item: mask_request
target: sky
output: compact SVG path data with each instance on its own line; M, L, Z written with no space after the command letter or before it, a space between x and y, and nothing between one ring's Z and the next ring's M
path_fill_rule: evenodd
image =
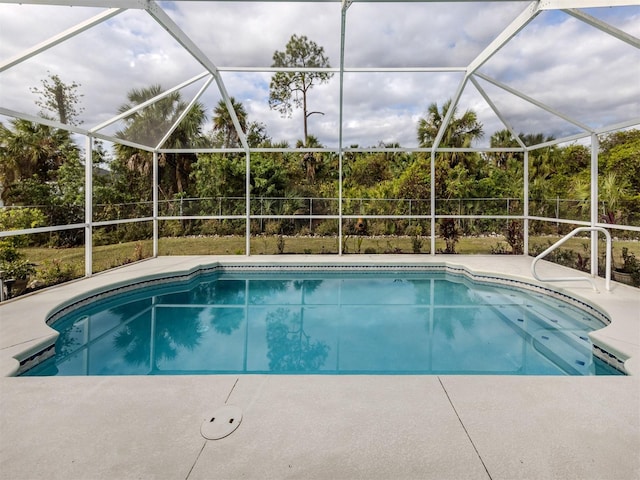
M640 50L562 12L543 12L485 64L479 72L527 95L576 120L595 128L640 118ZM50 74L57 74L66 83L80 83L83 128L90 128L116 116L130 89L159 84L164 88L172 88L203 72L204 68L143 10L129 10L5 71L0 73L0 106L33 115L39 112L32 89ZM323 47L332 67L340 64L341 12L339 2L296 3L210 2L160 2L169 16L222 71L221 78L228 93L244 105L249 121L262 122L273 141L286 141L293 146L303 135L302 110L297 110L287 119L268 106L270 72L237 72L224 70L235 67L267 68L271 65L274 51L284 49L292 34L303 35ZM528 2L465 3L353 3L346 13L345 68L378 68L466 67L501 31L528 6ZM460 72L359 72L344 73L343 145L365 147L396 143L404 147L417 147L417 123L432 102L440 106L454 95L463 77ZM0 63L5 61L72 26L104 11L96 8L8 4L0 4ZM481 78L477 82L516 132L537 133L560 138L579 133L581 129L522 100ZM325 147L336 148L339 143L340 77L336 74L327 84L315 86L309 93L309 110L323 112L309 117L309 130ZM473 109L484 126L485 135L476 146L488 146L491 134L505 127L475 86L468 82L459 102L458 113ZM640 6L590 9L584 11L636 37L640 37ZM210 131L213 109L221 97L215 81L198 100L205 105L208 121L204 131ZM180 91L187 103L203 85L202 80ZM123 126L118 122L103 131L112 134Z

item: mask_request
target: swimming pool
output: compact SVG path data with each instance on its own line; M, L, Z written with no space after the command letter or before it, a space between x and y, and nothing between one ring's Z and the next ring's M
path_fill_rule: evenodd
M620 372L594 358L588 332L604 327L603 319L584 309L543 294L509 286L473 281L462 274L404 269L348 270L334 268L329 270L225 269L195 276L188 281L167 280L121 293L101 295L99 299L71 308L51 325L60 332L54 356L28 371L23 375L122 375L247 374L275 373L288 374L421 374L612 375Z

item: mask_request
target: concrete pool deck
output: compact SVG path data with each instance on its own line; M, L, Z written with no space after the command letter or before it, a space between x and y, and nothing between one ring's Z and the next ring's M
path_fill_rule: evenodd
M183 479L242 478L588 479L640 479L640 375L621 377L416 376L299 376L249 375L129 377L0 377L0 479L48 478L75 479L178 478ZM14 356L23 359L51 340L51 332L43 321L54 307L77 295L113 284L223 261L229 263L339 263L404 264L427 263L463 266L477 273L489 272L536 284L529 272L531 257L405 256L161 257L125 267L0 305L0 374L8 375L15 367ZM595 304L609 315L613 322L593 338L621 357L633 359L624 365L636 373L640 348L640 297L638 290L614 283L613 292L605 292L603 280L597 280L601 293L594 293L588 282L551 284L551 288ZM225 403L242 408L243 420L236 432L221 440L205 440L200 433L200 425ZM567 276L568 269L542 261L539 271L542 276Z

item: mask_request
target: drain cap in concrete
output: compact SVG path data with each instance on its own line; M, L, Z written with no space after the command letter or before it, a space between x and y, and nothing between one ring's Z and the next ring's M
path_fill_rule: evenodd
M231 405L226 405L219 408L205 419L201 426L201 433L204 438L211 440L216 440L224 438L234 432L240 424L242 419L242 412L239 407Z

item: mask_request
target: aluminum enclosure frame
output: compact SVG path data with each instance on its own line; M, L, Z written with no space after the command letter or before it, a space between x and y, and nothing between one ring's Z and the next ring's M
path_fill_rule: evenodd
M25 0L19 2L0 0L0 4L19 4L103 7L105 11L46 40L14 57L0 63L0 72L7 70L49 49L130 9L143 10L176 40L184 50L204 68L203 72L167 90L155 97L99 124L85 129L64 124L0 107L0 114L64 129L86 137L85 182L86 187L85 222L80 224L0 232L0 238L9 236L77 228L85 228L85 275L92 275L92 229L97 226L134 221L153 221L154 256L158 256L158 221L193 217L161 217L158 212L158 155L162 153L187 152L199 153L212 152L229 152L244 153L246 158L245 215L223 217L246 219L245 254L250 255L250 223L252 219L274 217L251 215L250 182L251 154L258 152L331 152L337 154L339 159L338 214L313 218L338 218L339 255L343 250L343 220L357 217L343 214L343 162L345 153L382 151L425 152L431 155L431 179L435 178L435 153L453 151L524 152L524 215L506 216L484 216L480 218L517 218L525 221L525 253L527 250L529 220L549 220L530 216L528 201L529 184L528 157L530 151L561 143L589 138L591 146L591 191L590 220L586 222L571 220L572 224L593 227L621 228L640 232L640 227L602 224L598 222L597 208L598 192L598 135L640 125L640 118L631 118L616 124L593 128L581 121L478 71L487 62L542 12L549 10L559 10L639 50L639 39L583 12L582 8L640 5L639 0L550 0L522 1L523 11L487 45L467 66L420 68L350 68L345 65L345 34L348 24L348 12L351 5L375 0L305 0L309 2L328 2L341 3L339 68L298 69L265 67L219 67L172 19L159 2L151 0ZM220 72L268 72L304 71L337 73L339 77L339 118L338 147L318 149L282 148L250 148ZM447 112L432 146L425 148L350 148L343 145L344 74L352 72L455 72L463 75L452 99L451 107ZM214 81L227 108L241 144L241 149L165 149L164 144L189 110L188 107L158 143L153 147L122 139L102 132L106 127L186 86L202 80L206 81L188 106L194 105L210 84ZM92 179L91 152L95 138L151 152L153 156L153 217L107 222L94 222L92 216ZM468 84L473 85L517 142L519 147L500 149L482 148L461 149L441 148L440 144L457 105ZM530 147L524 144L506 118L479 83L479 78L534 106L577 127L580 133ZM435 189L431 187L430 214L425 216L398 216L393 218L424 218L430 220L431 255L435 254L436 220L440 218L471 218L475 216L436 215ZM473 3L474 0L405 0L391 3L423 2L428 3ZM592 259L597 258L597 236L593 233L591 243ZM597 276L597 266L592 263L591 274ZM277 3L284 0L260 0ZM293 218L307 218L297 215ZM492 0L496 2L511 0Z

